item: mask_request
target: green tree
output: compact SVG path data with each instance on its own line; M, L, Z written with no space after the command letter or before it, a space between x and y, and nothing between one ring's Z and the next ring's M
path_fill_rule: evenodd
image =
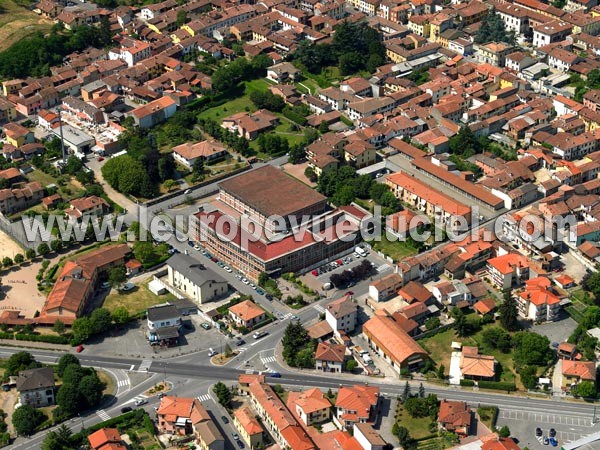
M225 384L221 382L217 382L213 387L213 391L217 396L218 401L222 406L227 407L230 405L232 399L232 395L231 391Z
M311 342L311 340L306 329L302 325L299 321L291 321L286 327L282 341L283 349L283 357L288 364L292 366L296 366L298 353ZM306 358L306 353L301 356Z
M19 253L17 253L14 258L14 261L15 263L20 265L21 264L24 262L24 258L23 254Z
M512 346L511 337L509 333L505 330L499 327L490 327L483 330L481 334L482 343L487 347L494 349L498 349L505 353L509 352Z
M42 443L42 450L69 450L75 447L72 441L72 433L70 429L63 423L56 431L52 431L48 432Z
M33 356L28 352L24 351L20 351L11 355L6 362L5 367L5 376L11 376L18 375L19 372L23 370L37 368L41 367L41 364L35 360Z
M329 130L329 126L325 120L322 120L319 126L319 132L323 134L327 133Z
M170 179L168 179L163 182L163 184L164 188L169 192L175 187L176 187L178 183L174 180Z
M62 376L62 380L63 384L65 384L77 386L80 382L83 377L88 373L88 369L83 368L78 364L70 364L65 367Z
M28 260L35 258L36 254L35 250L31 248L28 248L25 255Z
M590 381L583 381L571 388L571 392L574 396L579 397L586 399L595 399L597 396L597 391L594 382Z
M396 426L398 424L394 424L393 434L397 437L400 447L405 450L411 450L417 448L416 442L411 436L408 429L403 426Z
M59 239L55 239L50 242L50 247L53 252L59 252L63 245L62 241Z
M531 332L517 332L513 337L513 345L515 349L514 358L518 364L544 366L553 360L554 354L550 347L550 342L547 337Z
M61 321L58 318L54 323L52 329L54 332L60 335L64 334L65 330L65 324Z
M12 416L12 423L18 435L23 436L30 436L35 433L36 428L47 419L45 414L29 405L23 405L15 410Z
M427 319L425 323L425 326L427 330L431 330L435 329L439 327L441 323L439 318L437 317L432 317L428 319Z
M133 250L135 258L143 264L152 265L157 259L157 255L154 247L151 242L143 241L137 241L133 246Z
M533 366L526 365L519 370L519 374L522 382L524 386L528 389L535 389L538 380L537 375L537 369Z
M142 162L135 159L128 154L109 159L102 168L102 174L106 181L115 189L124 194L138 195L149 198L157 194L156 185L152 183L147 169ZM157 169L158 167L158 158L156 158ZM155 179L159 179L158 174Z
M90 317L90 321L91 329L92 334L99 334L106 331L110 329L112 325L112 320L110 312L104 308L98 308L93 311Z
M44 256L46 256L50 251L50 249L47 243L41 243L37 248L37 254L43 257Z
M410 398L411 390L409 383L406 380L404 387L403 392L401 396L401 402L404 403Z
M347 372L351 372L358 367L358 365L357 361L353 359L350 359L346 361L345 365L345 369Z
M120 265L109 270L108 281L113 288L117 288L121 286L127 279L126 269L124 265Z
M315 172L313 168L309 166L307 166L304 172L304 175L312 182L316 181L317 179L316 173Z
M443 379L445 378L445 367L442 363L438 368L437 373L438 378Z
M422 383L420 383L418 393L419 398L424 398L425 396L425 389Z
M9 256L8 258L7 256L2 259L2 265L7 268L13 265L13 261Z
M482 21L480 28L475 38L475 43L482 44L492 42L503 42L511 45L515 45L516 41L514 33L508 32L504 22L500 16L496 13L495 8L492 7Z
M465 316L461 311L460 313L456 315L454 324L454 328L458 337L463 337L467 336L470 332L469 325Z
M70 383L68 384L62 384L59 388L56 395L56 402L62 412L68 416L74 415L84 407L78 386Z
M121 325L126 323L129 321L130 317L129 313L126 307L122 306L118 306L111 314L112 319L116 324Z
M504 300L500 305L498 309L500 319L500 323L505 330L510 331L517 331L520 327L518 320L518 315L517 304L515 298L511 294L510 288L504 292Z
M66 368L71 365L80 366L80 362L78 358L74 355L69 353L66 353L59 359L56 368L57 376L62 377L64 373Z
M89 318L84 316L76 319L73 321L72 328L73 340L79 344L87 341L92 334L92 328L91 323Z
M103 390L105 386L98 377L96 373L95 373L84 376L81 380L78 386L80 395L85 402L87 406L91 408L96 406L101 402Z
M73 155L72 155L67 158L66 164L63 170L66 173L73 176L80 172L83 168L83 164L81 160L75 156Z
M188 22L187 13L186 11L182 10L181 10L177 12L176 23L177 27L180 27Z
M502 426L498 431L498 435L503 438L507 438L510 437L510 429L507 427L509 426Z

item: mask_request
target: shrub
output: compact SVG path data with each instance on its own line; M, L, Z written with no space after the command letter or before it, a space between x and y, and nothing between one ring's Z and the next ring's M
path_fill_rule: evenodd
M475 385L475 383L473 380L467 379L461 379L460 381L460 385L463 386L467 387L471 387Z
M479 387L485 389L491 389L507 391L512 392L516 391L516 387L514 383L505 382L487 381L479 381Z

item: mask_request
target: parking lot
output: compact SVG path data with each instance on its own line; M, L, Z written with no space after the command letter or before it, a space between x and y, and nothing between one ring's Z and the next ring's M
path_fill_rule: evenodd
M548 412L529 412L518 410L502 408L499 412L497 426L500 427L505 425L509 427L512 436L518 439L520 448L528 447L532 450L537 449L549 448L551 446L544 445L535 435L535 431L536 427L541 427L544 436L548 436L550 428L556 429L556 437L559 447L565 443L575 440L599 430L600 430L600 424L592 425L592 415L563 414Z

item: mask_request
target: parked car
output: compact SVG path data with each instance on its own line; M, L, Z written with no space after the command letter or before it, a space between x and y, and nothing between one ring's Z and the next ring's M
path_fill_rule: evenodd
M282 377L280 373L278 372L271 372L269 375L270 377L275 378L280 378Z
M219 261L216 257L212 256L210 259L211 261L217 263Z
M267 293L265 296L266 299L270 301L274 300L273 299L273 298L271 294Z
M258 331L254 333L253 336L254 339L259 339L265 336L266 336L267 333L264 331Z
M225 416L221 416L221 418L224 424L228 424L229 423L229 419Z
M101 284L101 288L104 289L110 289L112 287L110 282L106 281L108 282L104 282Z
M549 441L548 437L544 436L543 441L543 445L549 445Z
M234 440L238 441L239 439L239 435L235 432L231 434L233 435L232 436Z
M240 338L237 341L237 346L241 346L241 345L245 344L245 340Z
M135 406L141 406L149 402L145 399L139 399L135 401Z
M130 291L131 290L135 288L135 284L128 282L123 285L120 290L124 292Z
M556 447L557 447L558 443L558 441L553 437L552 436L549 440L549 441L551 445L551 446Z
M319 271L315 269L316 270L314 270L311 272L313 276L317 276L319 275Z
M541 428L537 427L535 431L535 435L538 437L542 436L543 434L543 432Z
M217 353L214 349L210 348L208 354L209 357L213 357L213 356L217 355Z
M244 443L240 440L236 440L237 444L240 449L244 449L245 447Z
M262 295L266 294L265 293L261 288L257 288L256 290L257 294Z
M224 266L223 268L226 272L231 273L232 273L232 269L228 266Z
M122 414L124 414L132 411L132 408L128 406L124 406L126 407L122 407L120 411L121 411Z
M244 277L243 277L241 281L245 284L248 285L250 283L249 280Z
M209 323L205 322L204 321L201 325L201 327L205 329L206 330L207 330L211 329L211 325Z
M82 345L80 345L76 347L76 351L77 353L81 353L84 349L84 346Z
M549 437L553 438L554 437L556 436L556 430L554 428L550 428L549 433Z

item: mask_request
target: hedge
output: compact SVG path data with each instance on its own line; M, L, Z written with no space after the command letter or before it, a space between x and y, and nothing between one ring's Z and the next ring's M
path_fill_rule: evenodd
M283 115L290 120L302 126L306 125L307 121L307 119L301 115L296 113L292 110L287 108L283 108L285 109L282 112Z
M463 386L467 387L471 387L475 385L475 383L473 380L467 379L461 379L460 381L460 385Z
M513 383L506 382L484 381L479 381L478 384L479 387L485 389L493 389L513 392L516 391L516 385Z
M69 338L65 336L51 335L46 335L26 334L18 333L14 335L15 340L23 341L44 342L48 343L66 345L64 344L69 344Z
M494 406L482 405L477 410L478 413L481 417L481 413L480 410L482 410L487 409L492 411L492 415L490 419L491 421L492 429L494 428L496 424L499 411L498 407Z
M14 339L14 336L12 332L0 332L0 339Z

